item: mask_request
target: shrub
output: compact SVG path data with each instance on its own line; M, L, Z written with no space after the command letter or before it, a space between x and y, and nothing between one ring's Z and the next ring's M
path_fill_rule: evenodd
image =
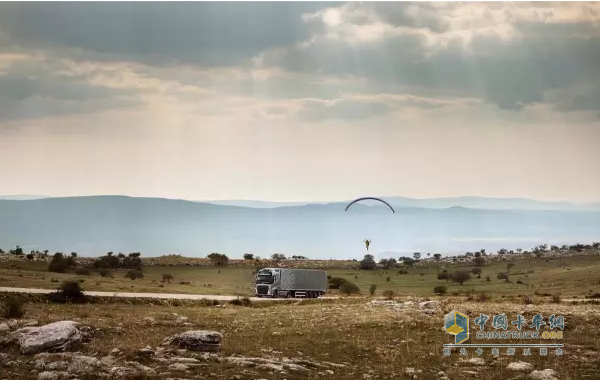
M473 260L474 263L479 266L483 266L484 265L486 261L485 258L481 257L475 257Z
M242 306L247 307L251 306L252 304L251 300L247 297L239 297L235 299L231 301L230 300L230 304L238 306Z
M26 301L24 298L16 296L10 296L5 299L4 304L2 308L2 314L3 318L22 318L25 314L24 308Z
M404 270L400 270L399 269L398 274L408 274L408 271Z
M68 269L75 265L74 257L70 256L68 257L64 256L62 252L58 252L54 254L52 259L49 264L48 270L52 272L59 273L64 273Z
M508 283L509 278L508 274L503 272L502 272L497 275L497 279L504 279L506 283L507 281Z
M392 300L396 295L395 291L389 289L387 290L386 290L382 293L385 298L389 300Z
M77 275L85 276L89 276L90 274L90 270L86 268L77 268L75 272L76 272Z
M391 278L390 277L386 277L386 282L390 282Z
M447 293L447 289L446 286L441 285L439 286L434 287L433 291L435 295L436 294L442 296L446 294Z
M329 279L329 289L340 289L340 288L343 284L349 282L345 279L340 277L333 277Z
M369 270L375 269L377 267L377 263L375 261L373 256L369 254L368 254L364 256L363 260L361 260L359 267L360 269Z
M465 282L469 280L471 277L469 271L463 270L456 270L453 275L453 279L461 285Z
M173 275L166 273L164 274L162 274L162 282L169 282L169 283L174 279Z
M557 294L553 294L551 299L552 303L561 303L561 298L559 293L555 293Z
M355 284L351 282L347 281L346 280L339 288L339 289L342 293L347 295L356 294L360 293L360 288Z
M109 270L105 268L101 268L103 269L98 270L99 275L102 277L111 277L111 274Z
M375 293L377 288L377 285L376 284L372 284L369 289L369 293L372 297Z
M440 280L446 280L446 282L449 278L449 273L445 272L444 272L437 274L437 279Z
M54 303L86 303L88 300L84 294L79 282L75 281L67 281L63 282L57 291L48 295L49 300Z
M476 267L471 269L471 273L478 276L478 278L481 278L482 269L480 267Z
M27 260L32 261L34 258L35 257L34 254L31 253L26 255Z
M133 280L140 279L144 277L143 273L139 271L131 270L129 270L125 275L125 277L130 279Z
M486 281L488 282L492 281L491 280L489 276L486 276Z
M529 305L534 303L534 301L532 297L528 296L523 296L523 300L524 304Z
M478 298L477 301L480 302L486 302L492 299L491 298L491 297L484 292L480 293Z

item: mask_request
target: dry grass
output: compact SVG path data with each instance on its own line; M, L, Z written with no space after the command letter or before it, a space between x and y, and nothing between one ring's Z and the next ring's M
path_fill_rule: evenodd
M289 304L272 304L258 308L227 305L220 307L137 305L114 304L66 305L39 304L28 308L27 318L34 318L44 323L68 319L76 320L93 327L94 337L80 351L98 357L106 355L114 348L120 348L128 357L135 358L135 351L148 345L155 347L168 335L190 329L175 325L173 313L188 317L196 328L220 331L224 337L221 355L301 357L347 365L336 369L332 379L362 379L371 374L371 379L407 379L403 369L410 367L423 371L419 378L434 379L441 369L452 379L473 378L496 380L512 378L516 375L505 369L508 362L522 360L533 364L535 369L553 368L559 373L561 379L594 379L599 372L598 351L600 347L600 315L597 306L549 305L525 305L513 303L485 303L446 299L441 310L432 316L424 316L423 311L412 308L400 311L385 307L370 307L363 299L331 301L326 303L309 301ZM501 352L500 365L468 368L458 363L459 355L455 350L450 358L442 356L442 344L452 342L453 337L442 331L444 313L456 309L474 318L480 313L495 314L506 313L512 321L518 312L530 321L534 314L541 312L547 320L550 314L564 315L567 326L565 333L565 356L560 357L550 354L545 358L535 354L524 356L519 352L512 358ZM206 366L195 369L193 373L184 377L199 379L210 378L227 379L240 374L242 379L305 379L308 375L291 372L284 375L260 369L253 369L249 372L232 364L208 362ZM33 379L25 360L9 369L8 379ZM489 364L493 359L488 351L481 356ZM151 325L143 321L147 317L154 317L157 323ZM17 356L14 351L1 349L1 351ZM466 358L478 357L473 351ZM466 370L476 372L473 376L466 374ZM478 343L472 336L470 343Z

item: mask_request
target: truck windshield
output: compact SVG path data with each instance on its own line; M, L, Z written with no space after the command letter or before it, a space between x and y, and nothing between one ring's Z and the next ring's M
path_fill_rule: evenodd
M274 276L272 275L271 271L258 271L256 279L256 283L263 284L272 284L274 280Z

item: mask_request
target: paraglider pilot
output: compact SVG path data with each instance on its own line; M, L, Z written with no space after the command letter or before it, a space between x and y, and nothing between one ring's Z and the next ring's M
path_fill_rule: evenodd
M371 241L372 240L366 239L364 241L365 243L366 249L367 251L369 250L369 246Z

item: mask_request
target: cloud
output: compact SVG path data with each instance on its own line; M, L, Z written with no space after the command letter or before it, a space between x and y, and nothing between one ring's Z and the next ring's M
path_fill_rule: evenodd
M560 3L551 6L535 3L458 3L368 3L350 3L304 15L307 26L313 31L310 38L292 47L263 52L256 62L265 67L273 66L292 71L355 76L368 79L373 84L393 83L399 86L421 87L427 89L430 95L442 92L463 97L477 97L495 104L501 109L520 110L526 105L543 102L545 92L588 83L600 84L600 17L600 7L595 3Z

